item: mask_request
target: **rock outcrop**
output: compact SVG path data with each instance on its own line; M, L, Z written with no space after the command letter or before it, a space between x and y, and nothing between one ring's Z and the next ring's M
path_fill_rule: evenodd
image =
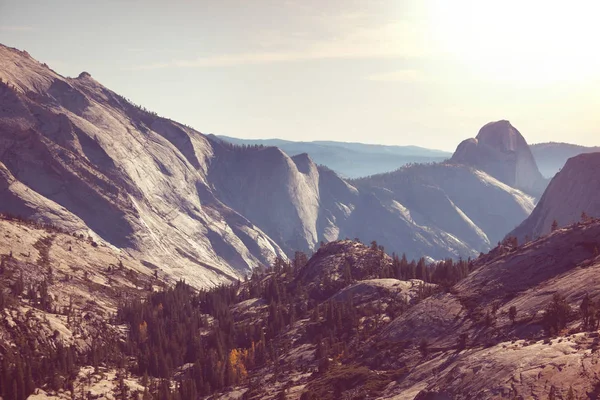
M534 158L528 145L521 133L506 120L489 123L482 127L476 138L467 139L460 143L450 161L454 163L469 165L485 172L508 185L535 196L541 195L547 183L539 171Z
M548 340L544 325L544 311L558 292L575 311L586 294L592 299L598 299L600 292L596 284L600 271L600 259L597 255L597 245L600 241L600 223L597 219L586 224L574 225L516 249L508 249L490 260L486 257L476 260L471 274L453 288L451 292L429 297L389 324L377 338L375 342L404 343L415 338L426 343L431 353L418 361L406 352L398 357L397 364L405 362L412 368L410 374L402 382L389 387L388 395L383 397L391 399L465 398L469 395L475 398L525 398L546 397L551 390L566 399L570 389L578 399L595 393L596 376L598 372L597 333L581 333L560 335ZM581 321L575 312L565 330L571 333L580 332ZM509 311L513 306L516 313L513 321L509 316Z
M589 217L600 217L600 152L579 155L569 159L563 169L554 177L530 216L509 234L521 240L527 238L536 238L550 233L552 225L555 220L559 228L581 220L584 213Z

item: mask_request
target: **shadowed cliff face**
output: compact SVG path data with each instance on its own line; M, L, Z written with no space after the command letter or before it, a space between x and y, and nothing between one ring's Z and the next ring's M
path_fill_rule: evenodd
M530 216L510 234L522 240L526 237L531 238L539 237L550 233L553 222L557 221L559 228L581 220L583 212L589 217L600 217L600 152L579 155L569 159L562 170L554 177Z
M518 130L511 125L509 121L502 120L495 122L489 123L482 127L476 138L468 139L460 143L451 159L452 163L459 163L472 166L485 172L508 185L522 190L534 196L540 196L547 183L539 171L528 144Z

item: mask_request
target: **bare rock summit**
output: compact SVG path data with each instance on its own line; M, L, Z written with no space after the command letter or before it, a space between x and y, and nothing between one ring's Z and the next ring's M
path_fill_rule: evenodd
M504 183L537 197L542 193L547 182L540 172L530 149L522 134L506 119L486 124L480 130L476 138L467 139L460 143L452 157L451 162L472 166L487 173Z

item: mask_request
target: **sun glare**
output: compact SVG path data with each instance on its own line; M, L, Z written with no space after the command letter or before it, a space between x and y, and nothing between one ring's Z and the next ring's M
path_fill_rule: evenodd
M600 2L585 0L561 1L545 0L505 0L501 1L479 0L432 0L431 13L432 28L441 49L450 58L467 64L474 74L483 79L541 83L581 81L597 77L600 66L600 54L597 50L600 39Z

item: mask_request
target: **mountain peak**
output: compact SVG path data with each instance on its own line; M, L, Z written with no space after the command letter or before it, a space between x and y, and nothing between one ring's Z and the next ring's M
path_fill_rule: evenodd
M507 120L501 120L488 123L481 128L476 138L480 144L485 144L503 152L512 152L519 151L523 148L528 147L527 143L521 133Z
M535 196L541 195L546 183L537 166L530 149L524 137L508 120L500 120L488 123L480 129L476 138L467 139L460 143L450 161L456 163L468 165L486 172L501 181Z

